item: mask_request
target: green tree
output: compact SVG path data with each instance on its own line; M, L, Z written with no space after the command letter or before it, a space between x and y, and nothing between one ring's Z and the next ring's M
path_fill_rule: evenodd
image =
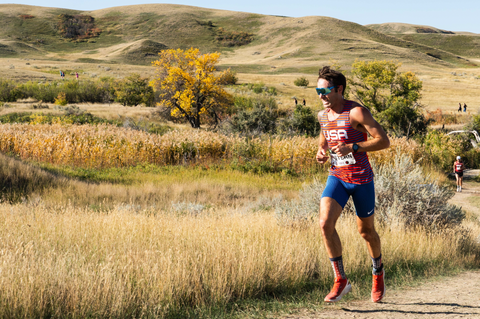
M156 73L156 77L151 83L159 92L159 100L158 105L169 109L173 118L182 119L186 119L193 128L200 128L202 122L206 122L217 125L223 112L232 104L232 97L224 90L222 86L225 76L225 71L219 74L216 73L216 65L220 56L217 52L209 54L201 54L198 49L192 48L184 51L180 49L174 50L164 50L159 53L159 59L152 64L157 67Z
M368 62L356 60L352 66L352 76L350 80L353 95L365 106L370 110L384 128L392 134L398 136L406 136L420 134L425 134L428 125L428 122L422 113L422 106L419 102L421 95L422 83L413 72L399 72L398 69L401 65L390 61L372 61Z
M116 97L116 101L126 106L136 106L140 104L144 104L147 106L152 106L154 102L154 95L153 88L149 84L148 78L143 78L138 74L135 73L120 81L117 83L115 93Z

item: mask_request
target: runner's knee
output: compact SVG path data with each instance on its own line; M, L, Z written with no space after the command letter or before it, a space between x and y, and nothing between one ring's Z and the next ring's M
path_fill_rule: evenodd
M321 216L320 221L320 227L323 235L326 236L327 236L335 232L335 222L326 218L322 218Z
M379 237L375 229L373 228L359 228L358 230L362 238L368 242L372 241Z

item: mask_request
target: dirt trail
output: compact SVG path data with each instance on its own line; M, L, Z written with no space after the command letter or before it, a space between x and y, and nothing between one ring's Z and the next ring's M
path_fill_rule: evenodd
M480 318L480 270L466 272L450 277L433 280L416 287L392 291L388 289L388 276L387 280L387 293L383 302L375 304L368 300L364 301L346 302L326 306L322 312L303 312L293 315L288 315L281 318L298 319L333 318L454 318ZM464 173L464 190L460 193L456 193L451 203L461 206L466 210L480 217L480 209L467 201L469 196L480 196L480 183L476 182L471 178L479 175L480 170L469 170Z

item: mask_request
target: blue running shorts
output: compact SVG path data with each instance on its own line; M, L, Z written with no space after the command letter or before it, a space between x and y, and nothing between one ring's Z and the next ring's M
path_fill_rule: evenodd
M337 201L341 206L343 210L350 196L352 196L356 211L356 215L361 218L371 217L374 213L375 203L375 195L374 182L372 181L366 184L354 184L345 182L338 178L330 175L327 180L326 186L322 194L322 198L327 197L331 198Z

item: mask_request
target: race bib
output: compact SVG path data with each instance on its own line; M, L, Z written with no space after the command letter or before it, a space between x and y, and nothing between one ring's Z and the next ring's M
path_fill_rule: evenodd
M335 153L331 152L330 151L331 160L331 164L338 167L341 166L346 166L351 165L356 163L355 159L352 153L350 153L344 156L337 156Z

